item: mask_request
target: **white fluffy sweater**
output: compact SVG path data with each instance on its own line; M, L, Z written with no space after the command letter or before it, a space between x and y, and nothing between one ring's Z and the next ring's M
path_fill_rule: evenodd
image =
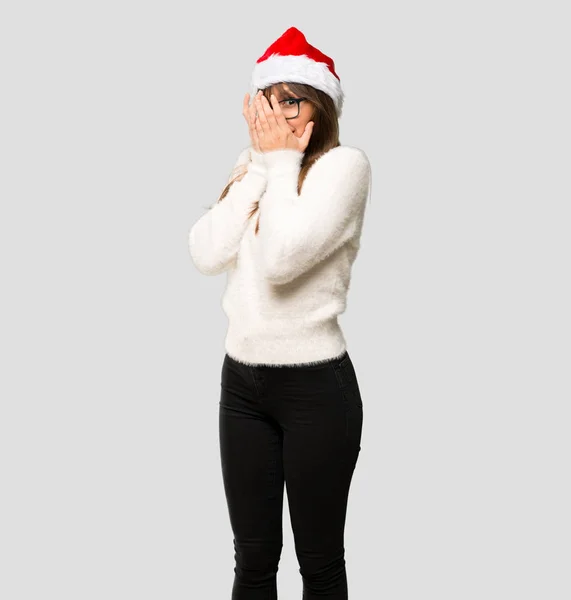
M371 171L369 160L363 150L348 146L337 146L318 158L308 172L298 196L297 184L303 153L290 149L259 153L248 147L241 151L235 166L247 164L247 172L242 179L232 184L226 197L215 204L195 222L188 234L190 255L200 273L212 275L227 271L227 283L221 304L229 322L225 343L226 353L236 360L249 365L292 365L315 364L341 355L347 347L337 316L345 310L352 266L358 252L366 202L370 191ZM254 232L258 213L249 219L246 215L259 199L259 232Z

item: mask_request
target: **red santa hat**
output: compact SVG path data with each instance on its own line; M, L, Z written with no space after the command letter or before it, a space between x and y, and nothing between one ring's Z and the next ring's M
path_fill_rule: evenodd
M295 82L307 84L321 90L330 96L334 101L338 117L341 116L344 98L344 94L340 84L340 79L336 72L333 59L308 43L303 33L295 27L290 27L274 42L267 49L261 57L257 59L251 78L252 96L259 90L280 82Z

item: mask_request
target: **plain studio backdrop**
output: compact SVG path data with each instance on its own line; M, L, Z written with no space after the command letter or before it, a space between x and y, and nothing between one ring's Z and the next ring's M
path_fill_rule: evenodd
M4 600L229 600L233 576L233 546L219 460L218 409L226 318L220 305L227 275L207 277L195 270L186 244L190 227L218 197L240 150L250 143L241 105L256 58L291 25L300 28L311 43L333 57L346 94L340 143L364 149L373 165L372 193L342 325L361 385L364 407L362 447L350 493L345 540L350 600L446 600L567 599L571 598L570 383L571 348L570 293L570 37L565 2L356 2L335 8L331 2L194 4L186 2L4 2L0 11L1 374L0 379L0 597ZM301 599L301 583L285 497L284 546L278 577L280 599Z

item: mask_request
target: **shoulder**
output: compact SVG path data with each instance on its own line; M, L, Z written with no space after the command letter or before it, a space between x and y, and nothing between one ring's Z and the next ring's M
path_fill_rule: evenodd
M353 157L357 157L363 160L369 161L365 151L355 146L343 145L339 145L326 152L324 156L328 154L337 155L344 158Z
M329 150L320 156L311 167L310 171L314 171L315 175L330 173L334 173L341 178L346 177L349 175L358 179L370 177L371 167L367 154L361 149L353 146L340 145Z
M348 160L352 160L358 163L361 163L366 165L370 165L369 159L366 153L363 149L357 147L351 146L341 145L336 149Z

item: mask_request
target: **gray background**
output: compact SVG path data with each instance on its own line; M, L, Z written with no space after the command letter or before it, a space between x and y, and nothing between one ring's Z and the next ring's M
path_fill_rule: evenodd
M1 376L0 381L0 596L4 600L229 599L234 553L219 464L218 425L219 381L227 323L220 304L226 276L205 277L193 267L186 242L190 226L219 195L238 153L250 141L240 108L256 58L292 24L300 28L311 43L333 57L346 95L340 142L365 149L373 168L372 194L343 324L365 402L362 450L352 484L346 528L346 556L351 600L566 599L571 598L570 441L570 151L569 22L562 2L354 2L334 8L330 2L275 4L245 3L115 2L3 2L0 11ZM278 578L280 599L302 598L287 507L284 501L284 547Z

